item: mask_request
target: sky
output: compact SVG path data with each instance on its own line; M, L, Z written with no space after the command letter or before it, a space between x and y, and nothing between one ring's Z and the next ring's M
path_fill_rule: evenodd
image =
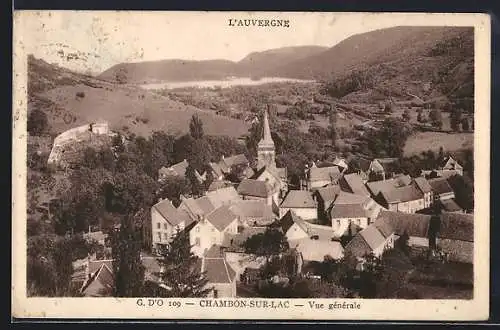
M408 14L393 14L388 18L387 14L335 13L209 12L126 12L110 11L106 12L76 11L25 11L16 16L14 26L15 38L22 43L23 51L45 60L77 71L94 74L99 73L118 63L148 61L167 59L183 59L190 60L223 59L238 61L252 52L289 46L316 45L331 47L349 36L382 28L403 25L429 25L429 19L421 20L421 14L411 15L416 19L409 19ZM291 27L230 27L227 21L231 19L288 19ZM67 54L74 52L84 54L83 59L67 59ZM441 25L445 22L441 19L437 25Z

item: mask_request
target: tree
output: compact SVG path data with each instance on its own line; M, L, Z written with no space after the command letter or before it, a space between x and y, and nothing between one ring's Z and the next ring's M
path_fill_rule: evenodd
M432 126L441 129L443 124L442 119L442 114L440 110L438 109L433 109L429 114L429 118L431 121Z
M47 130L49 126L47 116L43 111L36 109L32 111L31 111L29 115L28 114L27 124L27 128L28 132L32 135L40 135L46 131Z
M244 247L246 252L260 256L265 256L268 261L271 256L275 256L288 250L289 246L288 242L284 234L280 231L276 229L272 228L268 228L264 233L260 233L252 236L247 239L244 243Z
M337 112L335 107L333 105L330 110L329 117L329 125L328 130L329 128L329 133L332 144L333 145L335 145L337 137L337 131L336 127L337 119Z
M163 271L159 273L162 285L154 290L156 296L165 297L190 298L205 297L214 289L207 286L208 280L206 277L206 273L202 273L199 265L198 258L191 252L191 248L189 240L189 234L184 231L177 233L169 245L160 251L161 257L159 261Z
M396 119L392 118L386 118L381 129L379 130L369 130L365 136L364 140L368 149L373 155L383 157L387 156L390 157L398 157L402 156L405 143L410 133L409 129Z
M411 117L410 113L407 109L405 110L404 111L402 117L404 121L410 121Z
M114 297L138 297L143 295L144 275L144 267L141 260L141 231L134 225L133 216L126 215L122 218L120 230L112 234L112 240L113 268L115 281L114 290Z
M121 214L134 214L142 208L147 207L149 208L155 201L155 192L158 184L149 176L144 173L136 171L131 171L126 173L117 173L113 178L111 203L112 207L112 210Z
M163 199L167 198L172 201L173 205L177 207L180 203L180 195L189 195L192 190L191 184L185 177L167 176L160 184L159 191L157 195Z
M450 111L450 123L451 129L455 131L459 131L460 129L460 125L462 118L462 109L456 108L455 108Z
M204 134L203 128L203 124L201 120L198 115L199 114L194 114L192 117L189 125L190 129L190 134L193 139L198 140L203 138Z

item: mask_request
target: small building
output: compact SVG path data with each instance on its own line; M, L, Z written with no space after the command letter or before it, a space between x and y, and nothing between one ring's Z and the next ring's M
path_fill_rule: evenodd
M205 196L206 196L213 206L216 208L223 205L229 205L238 202L242 200L235 188L232 186L223 188L207 192Z
M308 190L311 190L327 186L333 184L337 184L341 176L341 173L338 166L322 167L318 167L314 166L309 168L306 175L307 179L307 186Z
M216 208L207 196L203 196L197 199L193 198L186 198L183 196L181 196L181 203L178 208L180 210L184 210L188 214L192 221L198 221Z
M431 234L429 230L432 216L421 214L411 214L399 212L387 211L381 211L375 223L376 226L383 232L393 231L396 240L405 234L408 235L408 246L429 247L429 238ZM387 225L389 229L384 229Z
M286 168L267 167L263 167L256 171L253 176L250 177L250 179L259 181L263 181L271 186L274 193L274 198L277 205L280 202L288 190L287 176L287 172Z
M449 156L444 159L442 164L441 169L443 172L452 171L453 174L457 174L461 176L463 176L463 167L454 159L450 156Z
M228 174L231 173L233 167L240 166L244 168L248 167L249 165L249 161L245 155L243 154L238 154L233 156L227 157L223 156L218 164L224 174Z
M264 201L268 205L272 206L273 204L277 202L278 198L279 191L276 191L268 182L254 179L243 179L237 188L237 191L243 200L257 200Z
M189 165L188 161L185 158L183 161L170 166L171 167L161 167L158 171L158 180L161 181L170 176L185 178L186 170Z
M305 220L312 221L317 219L317 207L316 203L313 198L311 192L303 190L290 190L281 204L279 208L279 213L280 217L284 216L289 210L293 211L299 216Z
M344 249L339 241L313 239L308 237L289 241L290 248L295 249L299 253L301 257L303 262L323 262L325 257L328 256L333 259L338 260L342 258Z
M350 193L367 196L369 197L370 193L365 186L365 185L362 178L359 174L355 173L350 173L352 174L347 174L342 177L339 181L339 184L342 190Z
M201 260L201 272L205 272L208 282L206 286L213 289L209 292L208 297L213 298L229 298L236 297L236 272L226 261L225 254L220 245L212 245L204 254Z
M372 224L357 233L351 241L346 245L345 250L345 254L347 251L359 259L362 259L368 255L372 254L377 257L381 256L385 250L390 249L394 247L394 234L387 233L384 235L375 224Z
M396 174L395 165L399 159L395 158L376 158L372 160L369 166L368 172L369 176L380 178L383 180L390 178Z
M92 133L99 135L105 135L109 134L109 127L108 122L101 119L100 119L95 122L90 124L90 129Z
M376 201L385 208L391 211L394 211L408 213L414 213L425 208L424 205L424 194L414 185L407 186L385 190L380 191L376 198Z
M421 191L424 196L424 208L428 208L432 205L433 201L433 193L431 185L429 183L425 177L418 177L413 179L413 181L416 187Z
M79 292L86 297L110 297L113 295L114 285L113 264L113 260L92 260L91 261L89 257L87 264L87 278Z
M443 212L440 216L440 222L436 240L436 244L439 249L447 255L447 259L451 261L467 263L473 263L474 253L474 217L470 214L453 213Z
M189 232L192 249L193 254L202 257L209 248L214 245L220 245L224 242L227 235L235 235L238 233L239 217L231 209L231 205L223 205L201 218L201 220L195 224Z
M309 238L321 240L326 241L331 241L335 236L333 229L329 226L319 225L310 223L298 216L294 211L290 210L277 222L277 226L280 228L287 238L289 242L299 239Z
M444 200L440 200L437 202L439 207L441 211L445 212L456 213L465 213L465 211L456 203L455 199L446 199Z
M275 218L273 211L271 206L267 205L264 201L254 200L241 200L231 206L231 210L240 217L240 223L244 226L265 226L270 224L274 222Z
M351 224L355 224L357 226L364 229L369 225L369 218L367 212L361 204L334 204L330 210L330 215L332 227L335 232L338 236L342 236L348 229Z
M442 201L455 198L455 194L454 191L448 182L446 178L436 178L428 180L428 182L432 189L434 198L434 201Z
M157 250L163 246L168 245L173 237L179 232L184 230L190 226L193 222L193 220L185 210L175 208L170 200L165 199L152 206L151 211L152 246L153 251Z
M372 196L375 197L383 190L389 190L394 188L398 188L410 185L412 181L411 177L407 175L401 175L390 179L375 181L367 182L366 185Z

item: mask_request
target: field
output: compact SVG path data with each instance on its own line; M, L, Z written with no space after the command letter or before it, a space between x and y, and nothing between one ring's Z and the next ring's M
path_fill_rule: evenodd
M408 138L404 150L405 156L417 155L424 151L426 151L430 149L437 152L441 146L447 152L457 151L462 149L473 148L474 138L472 133L453 133L431 132L418 132Z

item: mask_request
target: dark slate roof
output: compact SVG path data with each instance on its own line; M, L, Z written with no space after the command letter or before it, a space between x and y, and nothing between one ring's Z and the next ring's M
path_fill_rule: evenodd
M423 198L423 193L417 188L414 185L404 186L405 187L394 188L387 190L383 190L380 192L384 198L388 203L395 203L411 201L417 200Z
M344 181L345 181L348 186L351 193L368 196L370 196L370 194L364 184L361 178L358 174L354 173L353 173L342 176Z
M438 237L442 239L458 240L463 241L474 242L474 217L470 214L454 213L442 212L440 219L440 226L439 230Z
M456 203L454 199L448 199L446 200L441 200L440 203L441 204L444 211L449 212L453 212L462 211L463 209Z
M272 194L272 187L266 182L253 179L243 179L238 186L237 191L240 195L244 195L258 197L266 198Z
M428 236L429 227L432 216L428 215L420 214L411 214L399 212L386 211L382 210L376 220L375 225L380 229L388 225L393 231L396 235L401 236L406 232L409 236L427 238Z
M311 192L304 190L290 190L281 204L280 207L285 208L316 208L316 204L312 196Z
M113 268L110 269L105 263L101 263L100 267L96 271L81 290L84 296L90 297L94 297L111 296L114 283Z
M316 192L326 204L333 202L337 196L340 192L340 186L336 185L328 185L328 186L317 189Z
M102 265L106 265L110 270L113 270L113 260L109 259L105 260L90 260L88 264L89 267L88 272L91 273L95 273Z
M202 268L202 272L206 272L206 276L210 284L211 283L232 283L235 279L236 273L232 267L226 262L224 254L220 246L213 245L206 253L201 262Z
M164 219L172 225L174 226L182 222L182 220L183 220L179 214L178 210L173 206L170 200L166 199L165 199L160 202L154 205L153 208L157 210Z
M376 226L372 224L367 227L358 233L365 240L372 251L377 248L381 245L385 243L386 238L384 236Z
M312 181L333 181L339 179L341 175L339 168L336 166L332 166L330 167L314 167L310 168L309 173L309 180Z
M235 220L237 219L237 215L232 212L229 205L223 205L213 211L207 215L207 220L213 225L220 231L223 230Z
M433 192L437 194L441 194L452 193L454 192L452 188L449 184L446 178L434 178L436 179L432 179L428 180L428 182L432 188Z
M365 218L367 217L366 210L359 204L335 204L331 209L330 214L332 219L345 218Z
M418 188L424 193L428 193L432 191L432 188L426 178L422 177L418 177L414 179L414 181Z

